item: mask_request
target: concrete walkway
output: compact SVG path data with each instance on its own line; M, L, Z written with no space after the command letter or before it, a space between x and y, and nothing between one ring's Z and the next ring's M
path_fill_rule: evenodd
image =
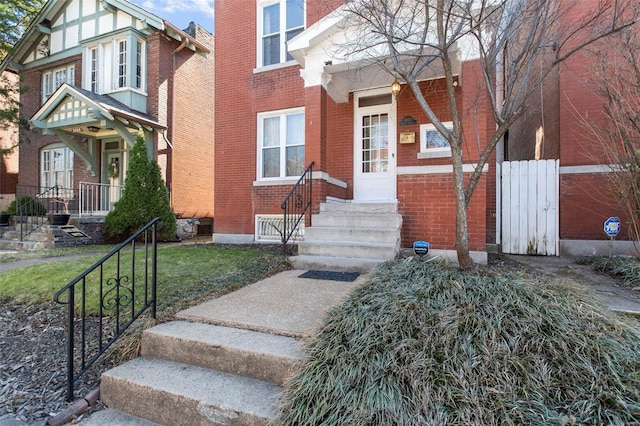
M640 291L621 286L620 282L607 276L594 272L590 266L577 264L575 258L567 257L523 256L507 255L506 257L518 261L535 269L539 272L551 275L562 280L567 284L592 295L596 299L612 310L629 314L640 315Z
M354 282L301 278L303 271L291 269L223 296L177 313L179 319L247 329L295 337L308 336L321 321L328 310L342 301L355 288L360 285L367 279L366 275L358 277ZM579 290L591 293L594 297L613 310L627 313L640 314L640 291L633 290L621 287L617 281L593 272L588 266L578 265L573 258L553 257L507 256L512 259L523 263L540 272L564 279L568 285L576 286ZM104 424L134 425L129 418L110 417L107 409L105 413L91 415L80 423L89 425ZM74 256L60 258L38 259L0 264L0 271L41 263L65 260ZM19 424L8 418L0 419L0 426L13 426ZM118 412L113 416L121 416Z

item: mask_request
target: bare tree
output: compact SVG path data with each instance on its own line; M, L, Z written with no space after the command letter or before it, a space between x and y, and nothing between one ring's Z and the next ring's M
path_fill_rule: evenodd
M598 98L602 100L605 120L595 122L592 118L585 115L579 116L585 131L585 136L593 142L589 153L612 170L606 175L609 183L608 188L625 213L629 229L629 237L636 242L640 241L640 33L636 31L624 31L615 36L612 43L601 43L590 48L587 55L593 65L591 70L590 81Z
M466 268L474 265L469 252L467 209L484 168L492 153L507 131L526 111L528 101L551 71L574 54L594 42L638 23L639 7L636 1L614 0L350 0L338 12L344 15L344 33L352 36L336 44L336 54L348 61L374 61L395 77L409 86L426 116L451 146L456 214L456 249L460 266ZM487 141L469 132L463 133L461 114L461 101L456 94L457 72L456 65L461 54L478 61L483 81L477 100L484 99L490 107L495 129ZM427 71L435 71L445 80L447 105L446 111L439 111L419 85ZM467 150L477 149L478 160L466 184L463 173L464 143L468 144ZM452 129L444 126L443 121L452 121Z

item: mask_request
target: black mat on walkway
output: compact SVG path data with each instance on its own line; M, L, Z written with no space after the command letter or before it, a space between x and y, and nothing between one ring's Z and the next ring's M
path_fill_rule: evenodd
M356 272L342 272L328 271L314 270L310 270L298 276L301 278L308 278L313 279L328 280L349 282L353 282L360 274Z

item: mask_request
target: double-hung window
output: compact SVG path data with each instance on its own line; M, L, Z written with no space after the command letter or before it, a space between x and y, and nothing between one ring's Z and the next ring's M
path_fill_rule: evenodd
M40 180L42 189L45 190L54 186L58 185L63 188L73 188L73 172L74 154L72 150L61 144L55 144L41 150L41 173Z
M75 84L75 69L74 65L68 65L66 66L49 70L43 73L42 78L42 102L44 103L62 83Z
M136 37L129 36L124 38L102 42L96 45L87 47L85 57L85 68L86 72L84 87L96 93L105 93L124 88L132 88L145 90L145 43Z
M304 110L300 108L258 114L258 179L275 179L301 176L305 169L305 129Z
M287 53L286 42L291 39L304 30L305 24L305 0L258 0L258 63L260 67L283 63L294 59Z

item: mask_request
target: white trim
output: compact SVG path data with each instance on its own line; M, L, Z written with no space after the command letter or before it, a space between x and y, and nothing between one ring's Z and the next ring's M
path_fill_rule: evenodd
M430 148L426 147L426 136L427 132L435 132L447 142L446 138L440 134L434 124L430 123L426 124L420 124L420 153L433 153L440 157L446 155L437 155L440 154L448 153L451 157L451 150L450 146L446 147L438 147ZM442 122L442 125L449 130L453 130L453 125L451 121L446 122ZM436 158L435 156L433 157L423 157L426 158Z
M438 174L453 173L453 165L434 165L432 166L410 166L398 167L397 172L398 175L405 175L428 174ZM475 171L477 164L463 164L463 173L471 173ZM482 169L483 174L484 173L489 171L489 166L486 162Z
M284 64L292 61L287 60L288 50L286 37L287 33L287 1L283 0L256 0L256 69L265 68L275 65ZM279 27L278 29L280 58L278 64L271 64L263 66L264 57L263 56L263 35L264 8L278 4L279 10ZM304 9L302 14L303 22L301 28L303 32L306 28L306 0L302 0Z
M397 101L387 86L375 88L354 92L353 123L353 138L352 142L353 152L353 198L359 202L380 201L390 201L397 200L397 172L398 168L397 161ZM388 114L388 129L389 135L387 149L387 172L377 173L362 173L362 133L361 120L364 114L380 114L378 113ZM391 102L383 104L360 107L360 99L379 95L389 95ZM375 184L381 185L376 188L376 196L372 196ZM378 200L374 197L382 197Z
M299 177L291 177L275 180L262 180L253 182L253 186L261 187L262 186L273 186L286 185L290 186L295 184L298 181ZM312 179L317 180L323 180L329 183L342 188L347 188L348 184L345 182L338 179L332 177L327 173L323 171L314 171L312 174Z
M294 115L303 114L303 126L305 122L305 107L297 107L286 109L261 112L256 115L257 125L257 132L256 147L257 151L256 162L256 180L262 182L270 182L274 181L279 182L286 180L296 179L300 176L284 176L286 173L286 126L287 120L282 120L283 117L288 117ZM279 167L280 166L279 176L265 178L262 175L264 124L264 120L268 118L275 118L279 118L280 134L280 138L278 147L280 150ZM305 147L306 143L305 137L303 134L303 142L301 146Z
M582 174L605 173L609 173L613 172L616 168L620 167L616 165L582 165L580 166L562 166L558 169L560 174Z
M419 152L417 155L417 159L423 159L444 158L448 158L452 157L451 150L450 146L449 148L432 148L425 152Z
M283 63L274 64L266 66L257 67L253 69L253 73L255 74L269 71L274 70L285 68L293 66L297 66L299 64L294 60L289 60L291 61L281 62Z
M323 171L314 171L312 174L312 179L318 179L323 180L329 183L342 188L347 188L348 184L345 182L332 177L327 173Z

